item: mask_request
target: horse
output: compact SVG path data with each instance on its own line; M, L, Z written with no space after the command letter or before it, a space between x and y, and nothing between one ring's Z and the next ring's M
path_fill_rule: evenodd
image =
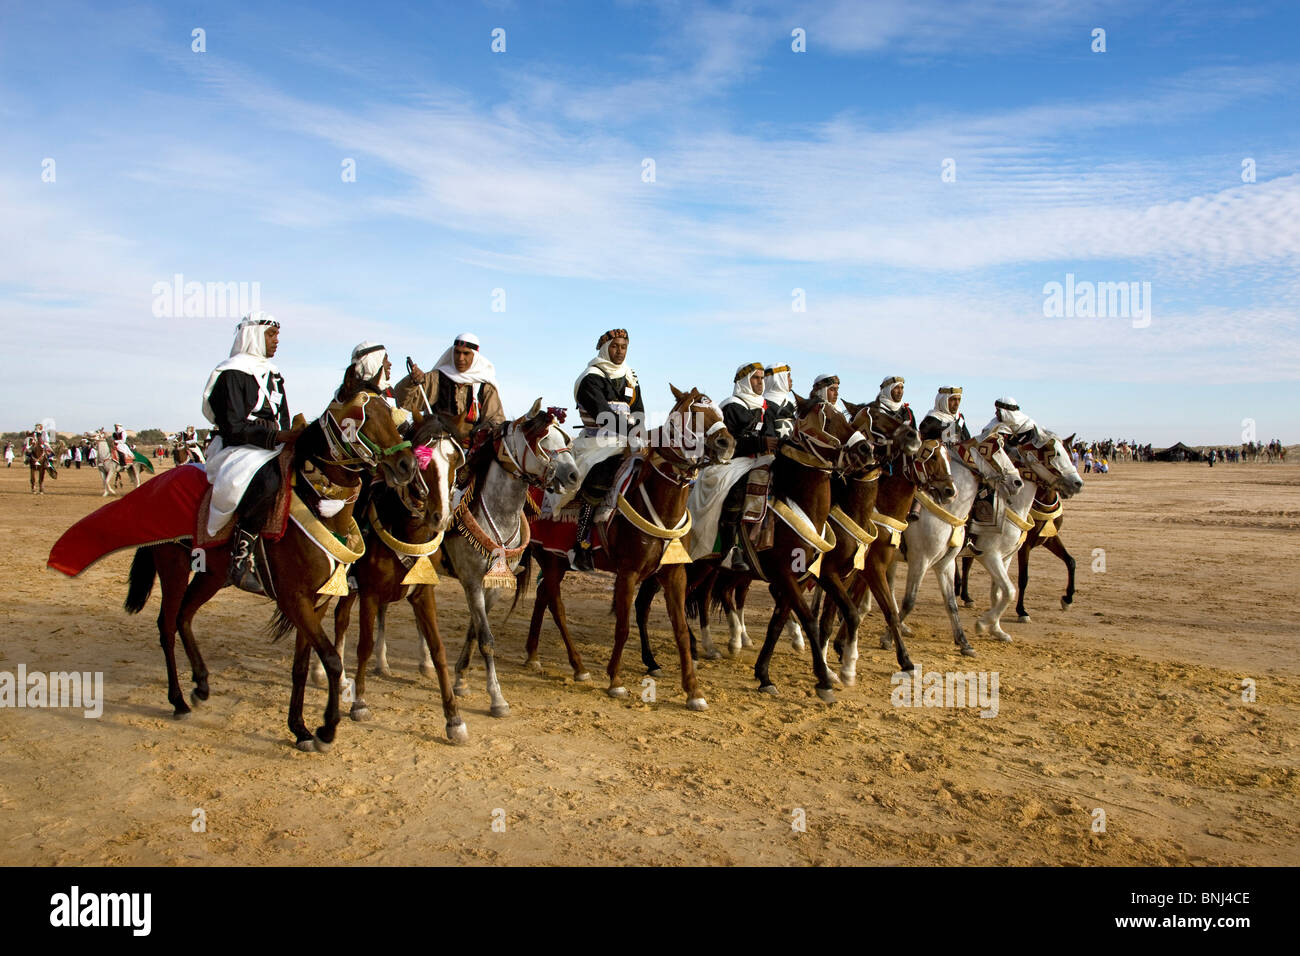
M948 503L956 494L947 449L936 439L921 439L912 426L890 416L881 416L872 424L876 431L884 436L893 450L880 477L869 519L877 531L862 560L863 567L849 581L849 596L857 608L868 606L868 592L879 606L886 623L886 630L879 641L881 649L894 647L900 672L911 672L915 668L904 645L899 610L888 582L888 570L896 555L916 491L923 490L939 503ZM850 632L847 620L836 635L836 647L841 649L841 675L855 676L858 637ZM920 447L913 440L914 433Z
M1010 642L1011 638L1000 626L1001 615L1017 593L1008 573L1011 557L1025 544L1035 522L1028 517L1041 488L1068 499L1083 489L1083 482L1065 450L1066 446L1057 435L1039 428L1034 433L1011 448L1011 454L1024 480L1023 487L1006 501L1001 522L993 531L972 532L971 548L992 577L989 610L976 621L976 634L990 634L999 641ZM963 598L967 594L968 571L963 572ZM1027 576L1027 562L1023 574Z
M447 672L444 651L438 627L435 588L437 578L431 563L452 518L451 491L458 465L463 461L463 452L437 416L430 416L418 422L410 435L418 462L425 462L411 484L396 489L381 486L370 491L366 501L358 500L358 508L365 516L365 554L349 569L357 587L339 599L334 610L335 650L344 662L351 608L360 600L360 633L350 717L357 722L371 719L372 713L365 700L365 668L377 638L382 639L386 607L404 597L410 602L432 671L439 679L448 739L457 744L468 741L468 731L458 711ZM318 659L312 659L312 682L327 687L328 674Z
M1001 430L991 435L960 442L955 445L958 466L951 469L957 494L945 509L923 492L916 492L923 508L919 518L909 523L903 533L903 552L908 568L904 597L899 610L899 629L909 638L912 632L905 622L915 607L918 592L926 571L933 570L949 617L955 643L963 655L975 657L975 652L964 634L959 614L953 573L955 559L963 544L967 519L976 497L982 479L993 482L1004 495L1013 495L1021 489L1023 481L1005 450Z
M29 453L29 471L32 494L44 494L44 482L47 471L52 479L58 479L57 467L58 459L67 445L61 439L55 446L34 446Z
M626 457L620 473L627 479L624 487L617 482L611 492L618 506L604 532L605 546L595 550L596 567L617 574L612 607L616 617L613 652L606 670L609 681L606 694L620 699L629 695L621 680L621 656L629 633L632 604L638 585L654 576L665 591L665 601L678 648L687 707L695 712L707 709L707 701L700 692L689 646L690 636L685 611L686 571L675 551L682 551L680 540L691 528L686 505L691 482L706 463L729 461L735 449L735 438L727 431L718 407L696 388L684 392L670 385L675 403L664 424L650 433L649 447ZM561 583L569 568L567 557L547 551L537 542L532 543L517 579L521 590L534 559L541 568L527 642L528 661L535 661L543 616L549 609L564 642L575 674L582 672L582 660L572 642L561 597Z
M103 483L103 496L117 495L113 487L122 472L130 471L135 487L140 486L139 466L133 459L129 464L124 466L118 463L115 450L105 438L98 438L96 442L96 466L100 472Z
M394 417L378 391L348 376L335 399L315 421L300 432L292 446L293 517L279 541L264 541L264 579L278 607L269 627L273 640L296 628L292 691L288 722L299 750L326 753L333 743L339 718L341 659L321 627L321 619L347 564L361 556L354 549L362 546L353 512L364 474L380 474L389 488L410 484L418 469L408 441L400 439ZM178 719L190 713L177 678L174 645L178 627L196 685L190 699L196 705L209 698L208 673L193 635L192 622L197 610L226 586L232 544L228 542L205 549L198 573L190 580L192 553L187 541L145 546L135 552L124 609L129 613L141 611L157 577L161 582L163 599L157 622L168 671L168 698ZM313 736L301 717L312 649L322 660L328 677L328 699L323 722ZM367 414L368 403L374 402L378 414Z

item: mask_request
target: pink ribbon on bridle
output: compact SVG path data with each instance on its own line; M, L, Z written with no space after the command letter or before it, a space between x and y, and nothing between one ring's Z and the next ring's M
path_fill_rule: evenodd
M413 450L419 469L422 471L427 468L433 456L433 450L431 446L417 445Z

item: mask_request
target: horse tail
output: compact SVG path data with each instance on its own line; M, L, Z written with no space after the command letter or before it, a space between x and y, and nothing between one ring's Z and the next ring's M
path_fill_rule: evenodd
M529 580L531 573L532 558L531 549L525 548L519 568L515 573L516 584L514 597L503 623L509 621L521 597L529 591Z
M141 547L136 550L129 574L128 592L124 604L125 611L130 615L141 611L151 593L157 572L153 549L149 547Z
M297 628L294 622L281 610L277 608L266 628L266 633L270 636L273 643Z

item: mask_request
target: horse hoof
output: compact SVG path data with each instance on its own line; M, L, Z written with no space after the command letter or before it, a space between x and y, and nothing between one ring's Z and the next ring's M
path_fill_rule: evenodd
M496 718L503 718L509 716L510 712L510 707L506 702L499 705L493 705L490 709L491 715Z
M742 648L742 644L739 642L729 642L728 647L728 656L733 658L736 657L739 652Z
M1027 614L1017 616L1017 623L1032 623L1030 616Z
M453 689L455 696L462 697L466 697L470 695L470 688L465 684L456 684Z
M742 636L742 648L752 648L754 644L753 640L746 634Z
M304 752L311 753L316 751L316 743L312 737L304 740L298 740L296 744L298 750Z
M325 754L329 752L333 745L322 740L318 737L313 737L316 753Z
M828 670L827 674L828 680L833 684L840 684L840 677L834 672Z
M962 599L962 606L968 608L975 606L973 600Z
M591 680L591 674L587 671L583 671L574 675L575 682L587 682ZM657 676L656 674L651 676Z
M818 697L824 702L831 704L837 702L833 688L824 688L818 687L816 690Z
M530 658L525 663L526 668L537 673L543 673L543 667L540 660L535 658Z
M978 656L974 648L968 644L960 645L960 653L964 656L973 657L971 658Z
M703 659L708 660L718 660L722 658L723 654L715 648L712 648L705 651L703 655Z
M907 624L900 624L899 628L901 635L905 638L910 638L914 635L912 629Z
M915 666L910 658L904 658L904 660L900 662L900 672L911 673L915 670Z
M879 647L886 650L891 649L893 645L892 639L888 636L881 636L879 643Z
M1066 600L1066 598L1062 597L1060 602L1061 610L1068 610L1072 602Z
M607 693L610 697L617 698L626 698L628 695L628 691L626 687L620 686L607 688Z
M421 675L430 680L436 680L438 675L436 668L433 664L427 663L421 663L420 668Z
M689 698L687 704L688 709L698 712L707 710L708 706L705 698L700 697L698 698Z
M773 684L760 685L759 692L772 696L777 696L778 692L777 687Z
M983 620L977 620L976 625L976 631L977 635L987 635L989 632L989 626Z
M469 739L467 725L463 722L456 724L447 724L446 731L448 740L454 744L458 745L467 743Z
M663 673L662 669L658 667L653 668L648 670L647 675L654 678L663 678Z
M187 707L184 709L176 709L173 715L173 719L178 721L188 719L191 715L192 711Z
M190 702L193 707L198 708L203 704L205 699L199 696L196 691L191 691L189 697Z
M359 707L354 705L350 711L350 717L355 721L361 722L371 720L373 715L370 709L366 706Z
M1001 631L993 633L993 637L998 641L1004 643L1012 643L1012 638L1008 633Z
M841 671L839 677L842 683L847 686L855 686L856 682L856 674Z
M805 648L805 642L801 639L796 639L791 642L792 649L796 652L802 652Z

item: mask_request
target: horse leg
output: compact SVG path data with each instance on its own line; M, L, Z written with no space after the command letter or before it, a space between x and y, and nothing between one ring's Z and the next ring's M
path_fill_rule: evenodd
M915 668L905 648L902 633L898 626L898 610L887 582L886 564L894 558L894 549L890 546L888 555L884 555L874 549L869 551L864 572L870 589L885 619L887 630L886 638L892 636L900 671L909 672Z
M350 717L355 721L367 721L373 716L364 699L365 687L365 670L375 644L375 621L381 605L372 592L362 592L360 598L359 631L353 700L350 710ZM341 665L343 660L343 651L341 647L336 647L336 651L339 655Z
M834 703L835 699L832 678L824 657L823 644L816 619L802 597L794 572L783 567L778 567L770 588L774 601L787 608L799 617L807 637L807 643L812 656L813 670L817 680L816 690L818 697L827 703Z
M590 680L590 675L583 665L581 658L572 638L567 622L567 614L562 597L561 584L566 568L558 565L553 577L554 586L549 595L549 610L559 631L574 672L575 681L584 682Z
M829 570L819 578L826 605L838 605L845 617L847 640L837 647L840 659L840 678L844 684L852 686L856 681L856 664L858 657L858 631L861 619L856 605L850 596L843 580L837 571ZM825 639L823 637L822 644L824 654Z
M733 593L733 599L736 610L743 648L752 648L754 643L747 631L745 623L745 601L753 580L753 577L747 577L738 583ZM798 640L802 643L802 634L798 633ZM796 647L797 651L802 647Z
M621 657L630 629L630 620L637 584L634 574L627 572L620 572L614 586L614 600L615 622L614 645L607 668L608 681L607 694L612 697L623 698L628 696L628 691L622 684L620 679ZM684 638L679 637L679 646ZM671 616L672 608L670 603L669 610ZM672 595L668 593L666 600Z
M350 592L346 595L340 597L336 604L334 614L335 648L342 661L346 661L346 641L352 607L358 600L358 592ZM327 678L323 665L313 657L310 668L310 679L312 684L319 688L327 688Z
M424 640L427 652L432 660L438 682L446 724L447 739L456 744L466 743L469 738L467 726L460 715L445 657L445 652L437 625L436 594L432 586L424 585L412 588L408 600L414 611L417 627Z
M720 660L723 656L711 640L709 613L712 593L720 573L720 568L714 567L707 571L696 592L700 595L699 606L700 640L703 650L703 658L707 660Z
M769 665L772 654L790 613L788 606L778 601L769 622L764 641L754 667L754 674L759 683L759 691L776 696L777 689L770 679Z
M1044 547L1063 561L1066 567L1068 576L1066 593L1061 597L1061 610L1067 610L1073 602L1075 589L1075 580L1076 562L1066 549L1058 533L1044 542Z
M180 636L192 669L192 677L195 687L191 694L191 702L196 704L209 698L208 672L198 647L193 630L193 621L197 611L224 587L229 553L210 549L207 553L209 565L207 572L196 574L185 589L177 619Z
M180 687L175 656L176 622L185 592L189 572L187 565L167 560L162 554L169 549L157 546L153 551L154 564L161 583L161 605L157 622L168 673L168 699L174 709L174 718L180 719L189 715L191 710Z
M981 556L981 562L990 574L992 581L990 592L990 608L976 622L977 634L989 633L997 640L1008 643L1013 639L1000 627L1000 617L1015 596L1015 588L1011 581L1008 570L1009 559L1005 559L994 551L990 551Z
M325 605L318 610L307 595L301 595L290 607L294 613L289 615L298 627L300 639L307 641L306 654L314 648L325 668L329 683L329 687L322 725L317 728L313 740L306 741L298 733L299 728L304 730L300 700L297 714L290 713L290 725L297 738L299 749L325 753L332 746L340 718L340 688L342 672L342 661L321 626ZM305 658L299 674L299 665L295 656L294 675L295 694L299 692L300 682L304 693L307 667Z
M642 660L648 676L657 678L662 676L662 671L653 655L648 633L648 617L654 598L661 589L657 576L651 576L643 582L638 590L635 602L635 612L640 642Z
M682 685L687 697L687 707L695 712L707 709L707 702L699 690L696 672L688 643L685 599L687 576L684 565L674 565L660 575L663 586L665 601L679 651Z
M963 606L968 607L974 606L974 602L970 596L968 588L970 571L974 558L970 557L961 557L960 586L960 598Z
M895 551L886 572L887 583L891 596L895 593L895 582L898 564L899 564L899 552ZM898 628L901 634L905 637L909 637L913 636L911 628L906 624L900 611L898 619ZM895 607L897 607L897 603L895 599ZM909 574L911 565L909 563Z
M1018 623L1031 623L1031 618L1024 606L1024 598L1028 580L1029 560L1031 548L1027 538L1025 542L1017 551L1018 573L1018 590L1016 606Z
M463 583L473 622L472 627L477 636L478 645L487 673L487 690L490 700L490 712L492 716L501 718L509 715L510 707L502 693L496 671L494 638L490 626L488 612L490 607L495 601L495 590L490 598L485 592L480 579Z
M537 672L542 672L542 667L538 654L538 648L541 628L549 602L548 563L545 551L535 551L540 572L540 576L537 585L525 648L526 652L525 666Z
M948 554L934 565L933 572L940 589L953 632L954 642L959 648L962 655L973 657L977 654L966 637L961 622L957 601L957 595L954 578L956 549L950 549Z

